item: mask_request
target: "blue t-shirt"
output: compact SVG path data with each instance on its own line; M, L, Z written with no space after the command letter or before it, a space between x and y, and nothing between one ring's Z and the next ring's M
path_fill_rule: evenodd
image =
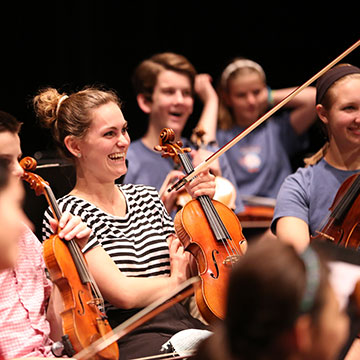
M170 158L163 158L159 152L155 152L144 145L140 138L130 144L127 154L128 166L128 170L125 176L123 183L140 184L149 185L154 187L159 191L166 177L170 171L174 170L174 161ZM219 160L222 176L229 180L236 187L235 179L231 168L226 158L221 156ZM238 213L244 209L241 199L237 195L235 205L235 212ZM191 145L187 139L181 138L182 141L185 147L191 147ZM215 151L215 149L207 149L211 151Z
M284 112L280 114L272 117L242 139L229 150L225 154L232 168L236 181L239 190L242 195L249 195L276 198L278 192L282 183L287 176L292 173L292 169L289 157L301 150L305 149L308 144L307 135L297 135L291 125L289 112ZM217 130L217 141L221 147L231 140L246 129L236 126L228 130Z
M309 226L310 234L314 236L317 230L321 230L330 214L330 208L339 189L343 182L351 175L358 173L358 171L348 171L336 169L330 165L323 159L314 165L304 168L300 168L293 174L287 177L280 189L277 199L271 229L275 234L276 228L276 223L279 218L286 216L291 216L299 218L306 222Z

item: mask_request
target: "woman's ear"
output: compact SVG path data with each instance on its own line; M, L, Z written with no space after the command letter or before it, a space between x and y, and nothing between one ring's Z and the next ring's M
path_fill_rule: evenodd
M138 105L143 112L147 114L151 113L152 107L152 102L146 98L144 94L138 94L137 97L137 101Z
M322 104L317 104L316 107L316 111L320 119L324 124L328 124L328 119L327 112Z
M294 335L294 343L299 353L307 354L311 351L313 344L313 335L311 326L312 322L310 315L306 314L307 315L301 315L296 321L293 329Z
M69 152L76 157L80 157L81 155L81 152L78 141L77 140L74 136L69 135L65 137L64 142L65 145ZM79 155L80 153L80 156Z

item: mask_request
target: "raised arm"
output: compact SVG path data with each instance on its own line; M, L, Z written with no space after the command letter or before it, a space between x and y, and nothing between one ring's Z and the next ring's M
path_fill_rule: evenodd
M219 102L218 97L215 90L212 85L212 80L210 75L206 74L200 74L196 76L195 83L195 91L203 103L203 109L198 122L197 126L205 130L205 134L203 138L205 144L216 140L216 135L218 115L218 106Z
M295 131L298 135L302 134L309 129L309 128L315 121L317 117L315 107L315 95L316 91L314 87L308 87L302 91L290 101L288 103L286 107L292 109L291 113L290 118L291 123ZM274 105L278 104L282 100L297 88L284 88L286 89L272 90L272 94Z

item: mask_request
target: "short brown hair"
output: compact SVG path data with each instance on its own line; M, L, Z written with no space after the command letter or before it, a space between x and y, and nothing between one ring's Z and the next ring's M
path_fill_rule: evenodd
M191 87L193 92L196 73L194 66L190 63L188 59L181 55L169 52L165 52L154 55L148 59L145 60L140 63L135 70L132 80L133 86L136 94L143 94L148 101L152 101L152 96L157 80L159 73L164 70L168 70L183 74L190 79Z
M12 115L4 111L0 111L0 132L6 132L6 131L10 132L14 134L18 134L20 130L22 123L21 123Z

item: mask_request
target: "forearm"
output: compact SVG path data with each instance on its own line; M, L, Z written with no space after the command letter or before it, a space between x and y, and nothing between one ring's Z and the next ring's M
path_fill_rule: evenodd
M101 247L97 247L87 252L85 256L90 270L104 298L113 305L119 308L126 309L139 308L147 306L155 300L164 295L176 287L178 283L176 278L167 276L150 278L141 278L129 277L122 274L112 260Z
M276 235L279 240L290 244L294 246L298 252L302 252L310 243L310 237L309 228L307 224L302 220L298 218L290 216L280 218L277 222L276 227Z
M203 110L199 119L197 126L205 131L203 138L205 144L216 140L217 123L218 115L218 99L219 98L215 97L204 104Z
M205 144L210 142L216 140L216 134L218 114L218 108L219 100L215 90L212 85L211 77L207 74L200 74L196 76L195 83L195 91L201 100L203 104L203 109L198 122L197 126L205 131L205 135L203 137Z

